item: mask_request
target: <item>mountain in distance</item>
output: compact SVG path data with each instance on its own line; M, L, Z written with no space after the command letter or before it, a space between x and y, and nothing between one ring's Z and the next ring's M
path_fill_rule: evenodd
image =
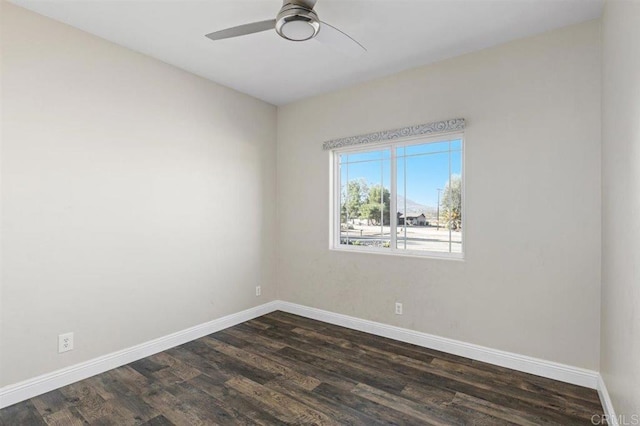
M398 194L397 197L397 208L399 212L402 212L406 201L406 214L411 215L424 213L427 217L431 216L435 216L437 210L436 206L426 206L416 202L408 198L406 198L402 195Z

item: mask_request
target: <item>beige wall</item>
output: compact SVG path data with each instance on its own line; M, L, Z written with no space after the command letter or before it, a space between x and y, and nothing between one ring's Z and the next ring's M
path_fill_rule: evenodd
M594 370L599 366L600 243L600 23L590 22L478 52L279 108L278 115L278 294L284 300ZM329 251L329 154L320 150L323 140L457 117L466 118L466 258L464 262ZM394 301L404 302L404 316L394 316Z
M605 6L603 18L603 59L602 184L603 192L602 229L603 233L602 274L602 319L601 338L602 344L600 370L618 415L626 415L629 422L632 414L640 416L640 138L640 1L608 1Z
M2 386L118 350L269 301L275 296L275 205L276 109L272 106L46 18L5 3L2 12L2 250ZM57 355L57 334L75 331L75 351ZM262 284L262 298L255 297L255 285Z

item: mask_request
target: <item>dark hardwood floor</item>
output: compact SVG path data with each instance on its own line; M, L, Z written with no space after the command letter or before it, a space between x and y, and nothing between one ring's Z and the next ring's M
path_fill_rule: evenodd
M340 424L376 425L380 424L489 425L591 424L591 416L603 413L596 391L543 378L359 332L281 312L270 314L6 408L0 411L0 425L135 425L286 424Z

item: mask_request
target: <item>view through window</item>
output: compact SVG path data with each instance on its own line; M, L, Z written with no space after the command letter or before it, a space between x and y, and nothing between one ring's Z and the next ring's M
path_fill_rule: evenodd
M340 211L336 213L336 223L334 247L367 251L378 251L419 254L453 254L455 258L462 256L463 196L463 155L462 136L451 139L441 139L431 142L399 143L334 153L336 161L336 204Z

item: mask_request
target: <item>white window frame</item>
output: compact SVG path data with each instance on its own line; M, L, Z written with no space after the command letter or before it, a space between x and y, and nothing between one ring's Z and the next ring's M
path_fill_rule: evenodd
M330 155L330 222L329 249L333 251L378 254L397 256L457 260L464 260L466 222L465 193L466 189L465 178L465 147L464 132L438 134L435 136L415 136L377 143L370 143L365 146L361 145L332 149ZM461 249L460 253L397 249L397 234L398 224L397 209L397 163L396 148L406 146L449 141L461 140L461 178L462 182L461 205L462 212ZM391 153L390 162L390 244L389 248L366 246L356 246L340 244L340 199L341 198L339 155L352 152L364 153L383 149L389 149Z

